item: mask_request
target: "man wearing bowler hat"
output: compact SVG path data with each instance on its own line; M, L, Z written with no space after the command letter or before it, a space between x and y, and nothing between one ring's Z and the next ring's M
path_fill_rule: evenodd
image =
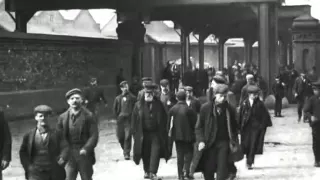
M136 102L132 115L132 132L134 141L133 150L133 159L136 164L139 165L141 159L142 159L144 171L145 173L144 178L154 180L159 180L157 174L159 166L160 158L169 159L170 155L168 149L168 137L167 120L168 118L163 105L154 94L154 89L155 87L151 84L145 86L145 92L143 98L142 98Z
M87 109L82 107L82 93L80 89L75 88L67 92L65 96L69 105L69 109L58 117L57 129L62 132L64 137L67 141L70 148L70 156L68 161L66 165L66 174L67 180L76 180L79 171L82 180L92 180L93 170L93 166L95 163L95 154L94 150L98 142L98 128L96 119L92 112L88 111Z
M122 81L119 85L122 92L122 93L115 98L113 108L114 114L116 115L117 119L117 137L121 147L123 150L123 154L125 159L128 160L130 159L131 143L132 139L130 127L131 123L131 118L132 112L136 101L136 97L129 91L128 81Z
M66 141L60 132L50 128L48 121L52 112L51 106L44 105L40 105L34 108L34 117L37 122L36 128L33 129L24 135L21 147L19 152L20 156L21 163L25 171L25 178L29 180L62 180L66 178L64 167L68 159L69 151L68 145Z
M312 130L312 141L313 151L315 159L315 163L314 166L316 167L320 167L320 80L319 80L314 83L313 84L313 91L314 95L309 98L306 102L304 108L304 112L310 121L310 125Z

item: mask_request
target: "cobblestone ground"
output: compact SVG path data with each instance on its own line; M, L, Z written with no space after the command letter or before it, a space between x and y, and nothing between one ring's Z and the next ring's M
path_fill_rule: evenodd
M313 158L311 146L311 134L309 126L306 124L296 122L296 112L294 106L283 111L284 118L273 118L273 127L269 128L266 136L265 151L264 155L256 157L256 162L254 170L248 171L245 167L245 161L236 163L238 170L238 179L243 180L296 180L300 179L311 180L320 180L320 169L313 168ZM100 139L98 147L96 148L97 162L94 168L95 172L93 180L121 180L125 179L136 180L142 180L143 171L142 170L142 165L137 166L131 161L124 161L124 160L115 136L115 128L114 124L102 119L100 126ZM22 139L23 134L34 126L34 122L30 120L18 121L10 123L11 130L13 135L13 160L9 168L4 171L4 180L24 180L24 173L19 161L18 152ZM162 177L166 180L172 180L177 179L176 158L174 157L166 164L163 160L160 166L158 175ZM202 179L200 174L196 174L196 179Z

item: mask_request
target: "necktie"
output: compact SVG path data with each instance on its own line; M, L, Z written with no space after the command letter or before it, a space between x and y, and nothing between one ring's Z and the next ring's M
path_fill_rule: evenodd
M74 123L76 118L75 119L75 115L73 113L71 116L72 123Z

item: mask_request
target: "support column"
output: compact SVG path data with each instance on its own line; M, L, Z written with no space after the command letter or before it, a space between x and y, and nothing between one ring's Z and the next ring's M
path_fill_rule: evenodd
M199 70L203 70L204 68L204 42L205 40L208 36L208 34L204 33L200 33L199 36L199 46L198 44L199 48Z
M118 35L118 39L120 40L124 40L131 41L133 44L132 60L131 65L131 72L132 78L136 76L139 78L143 77L142 76L142 69L141 67L143 63L140 56L141 54L141 47L143 46L144 42L144 37L146 30L143 24L138 20L127 20L120 24L118 24L118 26L116 30Z
M284 40L280 41L280 56L281 66L287 66L288 64L288 42Z
M226 42L228 38L224 37L220 37L219 40L218 53L219 51L219 64L218 62L219 66L219 70L222 70L224 67L224 48L225 42Z
M16 27L15 31L18 32L22 32L27 33L27 25L28 21L32 18L35 12L31 12L17 11L15 14L15 19Z
M186 28L182 27L181 30L181 77L183 77L185 72L190 68L190 41L189 37L190 31Z
M292 42L291 40L288 44L288 63L291 67L293 64L293 47Z
M259 26L259 58L258 65L260 72L261 76L265 79L266 82L270 82L270 72L269 74L270 68L270 53L269 55L270 41L269 37L270 35L270 31L269 24L270 26L269 19L269 4L265 3L260 3L259 6L258 20Z
M244 59L247 64L251 64L252 62L252 47L254 42L253 40L248 38L244 38L244 43L245 47L244 48L245 50L244 55Z
M270 42L270 46L269 50L270 58L270 67L269 72L270 80L267 82L270 90L275 77L278 75L279 71L279 63L280 65L279 58L279 49L280 51L279 44L278 25L278 6L275 4L271 4L270 7L270 14L269 20L270 26L270 38L269 36Z

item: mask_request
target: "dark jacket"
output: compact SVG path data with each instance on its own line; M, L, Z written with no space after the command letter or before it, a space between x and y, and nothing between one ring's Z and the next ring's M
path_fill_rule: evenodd
M265 133L267 128L268 127L272 126L272 122L269 113L264 104L258 97L253 103L252 108L248 99L245 100L240 106L240 110L239 121L241 136L241 145L244 152L246 154L248 150L252 145L251 141L253 141L253 140L258 143L255 144L255 154L262 154L263 152L264 140ZM261 133L256 133L254 134L258 137L252 137L252 134L250 134L250 131L258 131Z
M88 101L87 105L86 106L91 112L95 106L102 101L106 104L107 102L106 98L105 100L103 89L98 86L90 86L90 87L85 89L83 95L84 99Z
M66 174L63 166L61 166L57 163L60 158L62 158L66 163L68 159L69 150L68 145L61 133L55 130L49 130L47 137L49 140L48 147L53 165L52 166L52 171L51 176L53 180L62 180L66 178ZM33 155L32 151L34 144L34 138L36 133L36 129L31 130L31 131L24 135L22 143L20 149L19 154L21 163L25 171L25 175L26 179L28 179L28 175L30 168L32 168Z
M296 92L298 96L295 98L298 100L304 100L305 97L308 97L312 95L313 93L311 84L309 80L307 79L303 80L301 77L297 77L293 86L293 91L294 95Z
M162 102L164 106L167 113L168 113L168 112L170 109L171 108L177 103L176 97L174 93L170 92L168 94L168 101L164 102ZM161 94L162 96L161 91L158 95L157 93L157 97L161 102Z
M125 95L121 94L116 97L114 101L113 108L113 110L114 114L117 118L120 114L122 106L121 108L121 102L124 97L125 97L128 99L126 100L131 109L131 111L129 115L130 117L133 110L136 100L136 98L133 94L129 93Z
M200 99L198 99L194 97L191 98L190 106L189 107L193 109L196 113L200 113L201 104L199 100Z
M87 156L91 156L93 164L95 163L95 155L94 150L97 145L99 135L97 123L95 116L89 111L85 108L81 108L81 111L78 121L82 122L81 129L81 133L83 133L83 135L85 142L86 142L82 148L86 150L87 152ZM70 109L58 116L57 130L62 132L65 139L68 141L69 121L70 113ZM69 141L68 143L70 145L71 145Z
M171 117L173 117L172 136L173 140L176 140L188 142L194 142L195 138L194 129L195 131L195 126L197 119L197 115L195 111L193 109L189 108L186 102L179 102L173 106L169 111L169 121L168 126L170 129Z
M0 133L1 131L0 140L0 156L1 160L5 160L9 162L11 161L11 157L12 143L12 138L10 130L8 123L5 119L4 117L4 113L1 109L0 111Z
M315 125L319 126L320 124L320 100L318 96L314 95L313 94L305 103L304 108L304 112L307 117L309 117L314 116L318 121L311 122L311 121L309 122L311 126ZM311 118L306 118L309 119Z
M144 103L145 103L144 99L140 99L142 100L137 101L133 110L131 122L132 122L131 127L131 131L133 135L134 142L133 147L133 158L134 162L138 165L140 162L142 155L142 147L144 136L143 129L144 111L143 113L144 107ZM163 158L167 160L170 158L170 154L168 148L168 144L167 115L163 105L155 96L154 98L153 111L150 113L153 113L153 116L157 122L158 132L158 134L160 138L160 146L161 151L160 158Z
M200 112L200 117L196 124L195 130L196 138L197 145L201 142L205 142L205 149L210 147L209 142L214 143L217 133L219 127L217 127L217 116L215 112L216 107L212 100L202 105ZM237 130L238 129L236 119L236 112L232 105L227 104L227 117L227 124L230 143L239 143ZM196 145L195 149L195 153L194 154L192 167L198 172L203 170L204 167L202 167L203 155L202 157L203 150L198 152L198 148Z
M275 97L278 97L283 98L284 96L285 91L285 87L282 83L281 80L279 83L275 82L272 87L272 90Z

